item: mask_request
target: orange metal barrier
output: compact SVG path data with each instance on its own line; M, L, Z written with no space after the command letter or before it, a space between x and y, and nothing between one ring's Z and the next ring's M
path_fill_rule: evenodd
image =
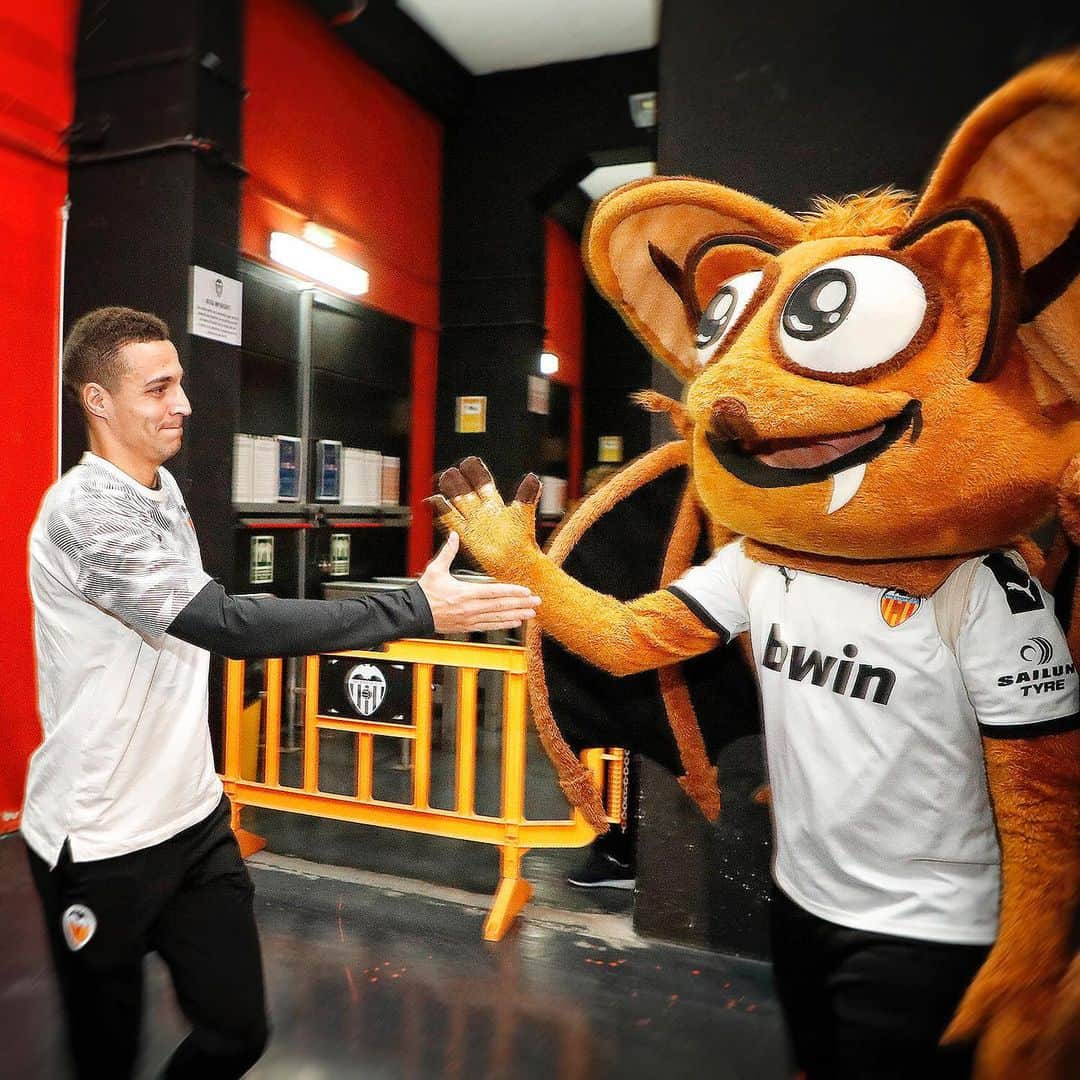
M566 820L530 820L525 818L526 730L526 673L524 649L517 646L406 638L377 651L350 651L324 655L412 665L412 723L404 724L319 714L320 655L305 657L301 787L284 786L280 781L280 745L283 661L277 658L265 661L263 696L264 769L261 782L243 764L245 661L229 660L226 665L223 785L232 802L232 824L245 857L266 845L264 840L239 826L243 807L261 807L492 844L500 849L500 883L482 933L486 940L500 940L533 893L530 883L522 876L522 856L532 848L584 846L595 834L578 809ZM475 813L478 675L484 671L503 672L501 767L501 812L496 818ZM434 667L457 668L455 806L453 810L430 807ZM412 804L378 800L373 795L375 736L411 740ZM358 738L355 795L332 794L319 790L319 731L347 731ZM623 750L586 750L582 759L605 794L610 821L620 821L624 794Z

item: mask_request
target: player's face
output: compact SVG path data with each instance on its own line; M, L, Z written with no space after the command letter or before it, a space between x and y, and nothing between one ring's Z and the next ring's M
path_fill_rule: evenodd
M126 370L119 384L110 394L112 409L110 429L114 437L132 454L155 467L174 456L181 447L184 421L191 413L191 406L181 384L184 373L174 346L169 340L127 344L121 351L126 364Z

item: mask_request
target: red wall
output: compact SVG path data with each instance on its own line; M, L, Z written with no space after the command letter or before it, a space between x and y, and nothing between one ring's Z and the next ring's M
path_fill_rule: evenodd
M6 379L0 402L0 487L4 502L0 579L4 584L0 606L0 650L5 666L0 723L0 832L15 828L22 800L27 758L41 738L37 713L30 599L26 585L26 539L42 494L55 477L57 466L58 349L61 213L67 190L67 164L58 133L71 122L73 110L73 49L78 4L73 0L41 0L33 5L0 4L0 247L4 262L4 296L0 308L0 340L4 341Z
M545 218L545 348L559 356L559 370L552 378L570 388L570 428L567 496L571 500L579 498L583 463L583 328L584 272L579 246L567 231L555 221Z
M243 187L241 246L247 255L266 262L269 232L274 228L298 234L305 219L311 219L339 234L335 254L364 266L371 274L371 289L364 302L401 318L434 329L438 327L440 210L442 166L442 127L435 119L350 52L313 13L293 0L254 0L247 5L245 81L249 91L244 113L244 163L251 175Z
M417 573L432 553L431 518L423 499L431 493L434 446L434 415L439 306L442 157L443 127L416 103L353 55L309 9L292 0L250 0L247 7L245 81L249 91L244 113L244 163L249 171L242 202L241 248L245 255L268 264L269 233L277 229L299 236L305 220L313 220L336 234L334 254L363 266L370 273L370 290L362 301L416 326L413 355L413 421L408 492L413 518L408 551L408 572Z

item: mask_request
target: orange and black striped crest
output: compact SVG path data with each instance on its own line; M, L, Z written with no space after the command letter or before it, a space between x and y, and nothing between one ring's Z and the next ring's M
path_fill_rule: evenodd
M912 617L918 610L922 603L922 599L895 588L883 590L880 599L880 611L883 619L888 626L897 627Z

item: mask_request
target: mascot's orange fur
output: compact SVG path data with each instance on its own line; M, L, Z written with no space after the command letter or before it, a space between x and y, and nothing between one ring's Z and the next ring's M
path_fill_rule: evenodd
M746 555L757 561L931 597L953 570L973 554L1015 546L1046 585L1052 584L1080 532L1080 283L1077 278L1080 202L1080 54L1065 54L1034 65L984 102L959 128L918 199L891 190L817 204L816 212L795 218L739 192L699 180L658 178L619 188L595 207L583 246L593 280L650 348L688 384L682 404L644 394L645 405L670 411L682 439L635 462L586 501L576 517L592 521L618 492L673 461L689 461L693 482L682 518L703 514L714 546L741 535ZM1003 881L998 939L959 1007L945 1040L978 1039L977 1073L984 1078L1064 1075L1069 1031L1077 1024L1077 975L1066 978L1080 869L1080 731L1031 738L983 740L986 770L1002 855ZM534 539L535 477L526 478L511 505L504 505L481 462L472 458L440 478L439 518L490 573L528 586L542 596L541 628L596 666L618 674L676 665L717 646L718 636L672 593L661 590L624 603L584 587L539 550ZM926 303L900 310L828 351L777 331L793 291L816 267L866 257L886 260L885 293L901 297L915 280ZM683 730L684 785L708 807L708 764ZM670 581L689 564L694 545L677 521L664 575ZM560 764L572 799L589 807L592 796L563 754ZM758 486L753 462L791 471L792 483ZM1074 603L1068 639L1074 657L1080 654L1080 603ZM1045 524L1057 509L1065 533L1046 543ZM679 688L669 681L664 691L677 721ZM1027 538L1043 528L1045 553ZM725 293L725 283L752 285Z

